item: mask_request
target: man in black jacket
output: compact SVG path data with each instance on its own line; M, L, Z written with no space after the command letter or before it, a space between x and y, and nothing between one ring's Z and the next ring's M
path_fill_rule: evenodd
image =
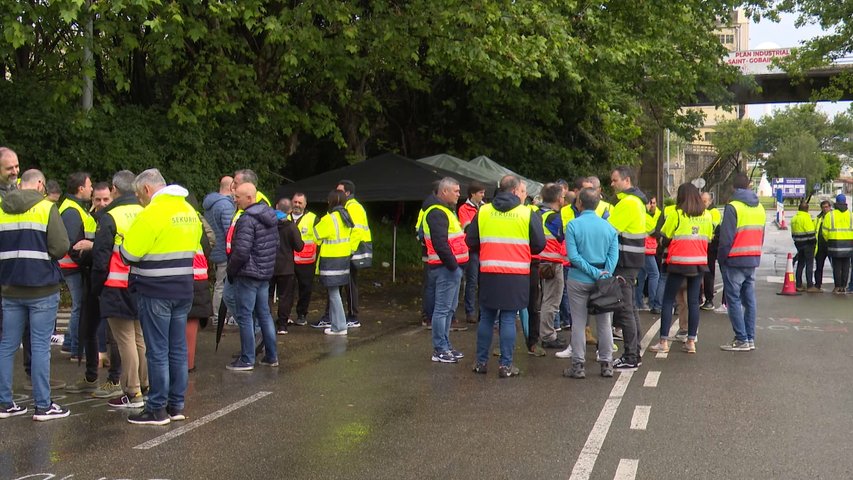
M259 364L274 367L279 365L276 347L275 329L268 302L269 282L273 275L279 240L276 215L273 209L264 203L256 201L257 190L253 184L245 183L237 187L235 194L235 201L237 208L244 211L236 223L227 266L227 277L235 289L236 315L240 331L241 345L241 356L225 367L233 371L252 371L255 363L255 341L253 323L253 317L257 318L262 334L266 355Z
M278 309L276 323L276 332L280 335L287 334L287 324L291 322L289 314L293 305L293 291L295 284L295 266L293 253L302 251L304 243L297 227L289 218L290 208L290 199L282 198L277 202L276 207L278 218L278 224L279 246L276 252L275 268L269 291L271 305L276 292L278 292Z

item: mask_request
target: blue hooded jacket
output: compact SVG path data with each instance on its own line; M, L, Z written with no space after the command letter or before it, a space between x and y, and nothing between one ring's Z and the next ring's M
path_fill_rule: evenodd
M736 231L737 223L737 214L733 206L729 203L725 207L719 233L718 262L723 268L727 267L742 268L755 268L759 266L760 262L760 257L754 256L746 256L728 257L730 252ZM759 200L756 194L750 189L736 189L732 196L732 200L740 201L749 206L753 207L759 205Z
M227 261L226 248L226 234L236 210L233 201L229 196L223 195L217 192L213 192L205 196L203 200L202 206L204 210L204 216L208 223L214 231L216 242L209 258L212 263L223 263Z

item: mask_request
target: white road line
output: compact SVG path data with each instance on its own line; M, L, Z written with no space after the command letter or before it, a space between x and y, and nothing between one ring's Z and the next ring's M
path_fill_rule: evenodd
M635 430L646 430L650 414L651 406L642 406L638 405L635 408L631 421L630 429Z
M425 330L425 327L419 327L412 330L405 332L400 335L404 336L412 336L421 332Z
M616 473L613 480L634 480L637 472L639 460L637 459L621 459L618 466Z
M646 376L644 383L644 387L648 387L652 388L657 387L660 378L661 372L659 371L649 371Z
M604 441L606 437L620 403L634 372L630 371L622 371L616 381L579 455L570 475L570 480L589 480ZM640 358L642 356L660 326L659 318L642 339L640 345Z
M91 402L103 401L105 404L108 399L93 398L89 398L87 399L81 400L69 403L63 403L62 406L66 406L65 407L84 403Z
M270 391L261 391L253 395L219 410L184 425L167 433L148 441L134 447L134 449L151 449L192 430L211 422L227 414L272 394Z
M658 352L655 356L656 359L664 359L668 358L668 353L664 352Z

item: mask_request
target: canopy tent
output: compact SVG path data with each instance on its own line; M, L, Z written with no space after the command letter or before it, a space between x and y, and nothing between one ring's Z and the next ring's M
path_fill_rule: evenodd
M440 154L419 159L416 161L439 168L454 172L476 179L488 186L497 186L503 174L490 169L480 167L469 162L447 154Z
M310 201L324 202L328 194L340 180L345 179L353 181L356 187L356 196L361 202L388 201L421 201L431 193L435 182L449 175L460 182L464 193L466 184L474 180L483 181L478 178L419 162L391 153L386 153L356 164L329 171L297 182L280 186L276 193L276 199L290 196L296 192L306 193ZM487 186L487 194L493 196L496 184L492 183Z
M506 175L516 175L526 184L528 196L533 197L538 195L543 185L542 183L524 177L511 170L506 168L485 156L479 156L468 162L476 167L496 172L501 176Z

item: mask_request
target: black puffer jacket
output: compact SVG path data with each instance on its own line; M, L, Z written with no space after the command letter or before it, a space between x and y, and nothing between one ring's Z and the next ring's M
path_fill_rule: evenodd
M232 249L228 259L227 274L230 279L240 276L263 280L269 280L273 276L279 239L276 214L272 208L263 203L257 203L248 207L239 218L235 226L235 230L232 240Z

